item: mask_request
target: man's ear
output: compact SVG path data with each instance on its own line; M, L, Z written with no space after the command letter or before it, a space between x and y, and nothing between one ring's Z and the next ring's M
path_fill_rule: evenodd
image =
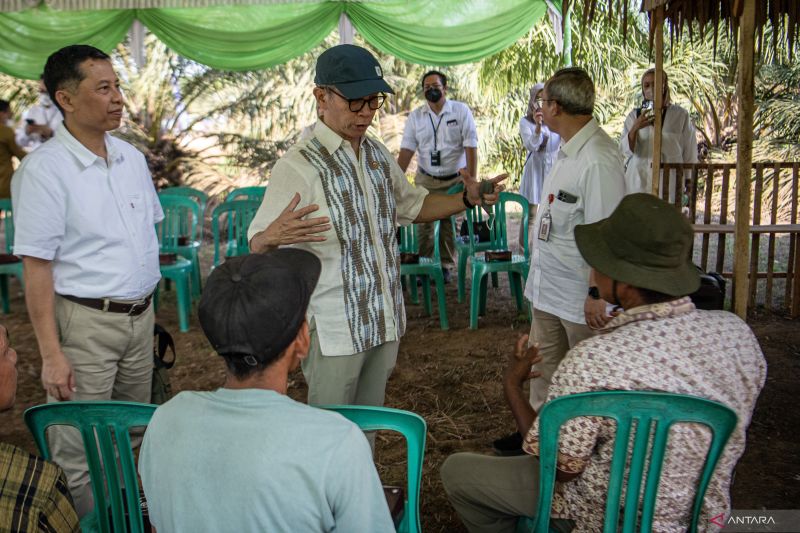
M318 109L318 117L319 115L319 111L323 111L327 109L327 91L320 87L315 87L313 90L313 94L317 103Z
M75 95L67 89L60 89L56 91L55 96L57 102L62 109L63 109L65 113L74 111L73 99Z
M298 360L302 360L307 358L310 347L310 333L307 321L304 320L293 343L295 348L295 354Z

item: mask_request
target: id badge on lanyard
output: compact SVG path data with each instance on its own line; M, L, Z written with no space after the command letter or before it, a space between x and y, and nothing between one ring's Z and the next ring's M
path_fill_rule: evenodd
M545 242L549 241L551 226L552 219L550 211L550 206L554 200L554 195L549 193L548 198L548 203L547 210L541 218L540 223L538 234L538 239Z

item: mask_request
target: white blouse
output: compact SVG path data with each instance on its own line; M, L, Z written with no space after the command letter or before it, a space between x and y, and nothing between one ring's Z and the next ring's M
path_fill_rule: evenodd
M525 117L521 117L519 125L519 131L523 144L527 151L527 155L520 184L520 194L526 197L530 204L539 204L544 179L551 169L560 144L560 136L556 133L551 131L543 124L539 133L535 133L536 125Z
M654 127L650 126L638 130L634 150L630 148L628 135L637 117L636 110L632 110L626 118L622 135L620 139L620 148L626 162L625 167L626 194L652 191L652 159ZM687 111L679 106L672 104L666 108L662 128L661 162L666 163L697 163L697 144L694 127ZM670 183L671 199L674 198L675 184Z

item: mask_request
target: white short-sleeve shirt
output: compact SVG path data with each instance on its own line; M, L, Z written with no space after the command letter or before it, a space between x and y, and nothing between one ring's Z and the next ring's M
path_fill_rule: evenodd
M152 293L160 278L158 255L159 248L154 225L164 217L144 156L130 144L107 134L105 139L109 163L92 152L73 137L63 124L57 127L54 137L24 159L12 179L12 195L15 226L14 254L52 261L55 293L88 298L138 299Z
M36 133L26 134L27 120L33 120L34 124L41 126L45 125L50 127L54 132L63 120L63 116L57 107L53 104L46 106L39 104L33 106L24 114L22 122L16 131L16 143L27 151L32 151L44 142L40 134Z
M476 148L478 144L477 132L473 116L468 106L464 103L447 99L440 114L435 114L427 103L413 110L407 119L401 144L401 149L417 151L418 165L428 174L435 176L450 176L466 166L466 156L464 148ZM440 151L440 166L431 165L431 153L434 149Z
M590 268L581 255L575 242L574 231L576 225L594 223L609 216L625 194L623 167L617 144L604 132L594 118L561 147L551 172L545 179L533 234L533 254L525 294L535 308L547 312L574 323L585 324L584 305L588 293ZM551 217L551 229L548 242L538 239L542 217L549 213Z

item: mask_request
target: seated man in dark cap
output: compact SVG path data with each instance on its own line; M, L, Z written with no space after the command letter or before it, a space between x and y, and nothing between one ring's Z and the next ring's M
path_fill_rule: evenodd
M598 335L582 341L569 351L554 375L547 400L576 393L609 390L650 390L704 397L727 405L738 414L738 424L724 451L705 497L700 523L708 524L711 517L730 511L729 490L733 468L745 449L745 435L757 398L765 380L766 364L758 342L749 327L732 312L696 310L689 297L699 286L698 272L691 261L692 228L674 207L648 194L627 195L610 217L593 224L576 226L575 237L579 251L593 270L601 298L616 305L619 311ZM527 337L520 338L503 378L505 394L520 432L525 435L523 448L529 455L514 457L493 457L467 453L451 455L442 466L441 474L449 499L470 531L513 531L517 517L537 515L539 434L537 416L522 388L531 375L531 365L539 360L536 346L527 348ZM614 424L610 419L582 417L570 420L560 429L557 482L551 515L551 527L564 531L601 531L614 443ZM709 439L707 428L683 423L672 430L660 482L652 531L684 531L688 528L695 482L705 460Z
M320 274L320 261L307 251L283 248L272 252L229 259L211 273L199 306L199 321L214 350L224 358L228 374L223 388L208 392L182 392L157 410L145 434L139 467L151 522L159 533L175 532L230 531L378 532L395 531L367 440L357 426L335 413L298 403L286 396L289 375L309 353L309 332L305 317L309 301Z

